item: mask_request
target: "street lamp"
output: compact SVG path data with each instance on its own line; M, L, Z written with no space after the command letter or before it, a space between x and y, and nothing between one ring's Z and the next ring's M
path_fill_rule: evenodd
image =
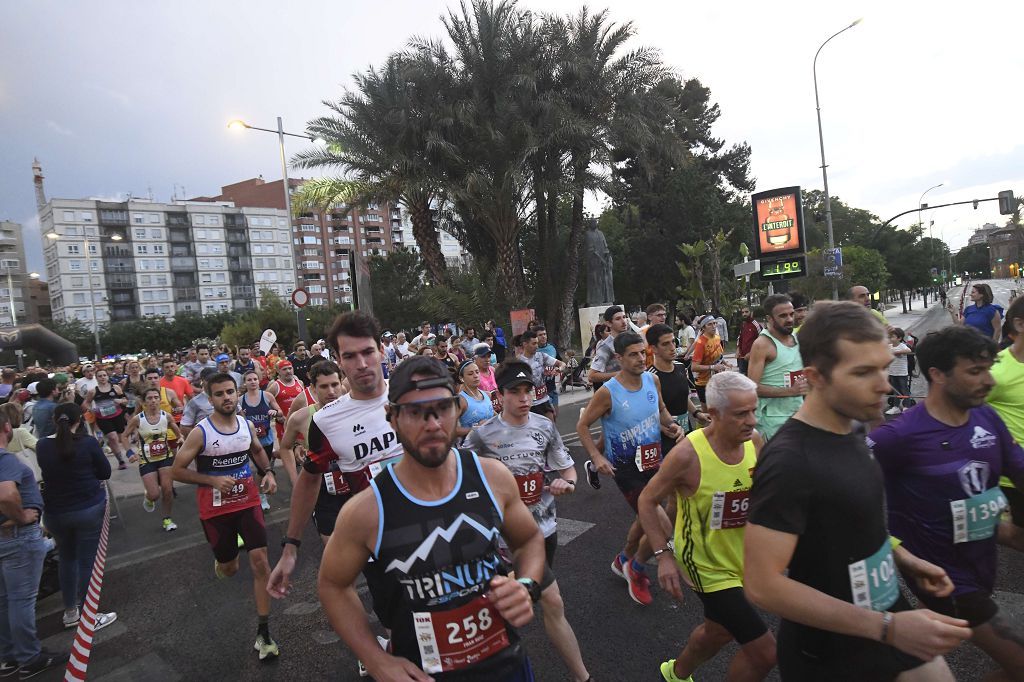
M99 361L102 357L99 329L94 296L92 290L92 261L88 237L83 229L83 236L82 241L86 259L86 268L89 285L89 301L94 332L95 352L97 361ZM48 239L54 240L58 240L63 237L54 231L45 234ZM115 233L108 238L112 241L118 242L123 239L121 235ZM102 241L101 237L98 241Z
M813 63L813 74L821 159L825 199L825 210L828 245L830 249L835 249L829 191L827 177L827 167L824 148L816 70L816 62L819 54L826 44L839 35L860 23L863 19L858 19L831 36L821 44L815 55ZM832 300L838 300L838 284L836 279L832 277Z

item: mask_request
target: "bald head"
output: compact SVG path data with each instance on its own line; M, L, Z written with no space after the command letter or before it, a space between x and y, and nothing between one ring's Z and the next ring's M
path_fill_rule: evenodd
M859 285L851 287L848 291L848 299L870 308L871 297L867 287Z

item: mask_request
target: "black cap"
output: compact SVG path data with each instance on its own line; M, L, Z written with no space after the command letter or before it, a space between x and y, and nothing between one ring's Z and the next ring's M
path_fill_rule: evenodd
M453 395L456 393L454 384L447 366L439 360L425 356L414 356L401 362L391 374L389 380L388 401L395 404L402 395L414 390L439 387L444 387L449 389ZM413 379L413 375L420 375L426 378Z
M506 363L502 363L497 369L495 375L496 386L500 390L509 389L519 385L526 384L534 387L533 374L532 369L527 363L519 361L511 361Z

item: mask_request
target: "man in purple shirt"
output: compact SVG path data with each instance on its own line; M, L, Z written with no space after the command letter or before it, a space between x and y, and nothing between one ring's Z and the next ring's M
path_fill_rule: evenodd
M956 587L950 596L939 598L914 589L923 604L934 611L967 620L973 630L971 641L990 655L1012 679L1018 679L1024 668L1024 632L1000 611L992 596L996 573L996 544L1001 515L1008 502L999 487L999 476L1006 475L1019 487L1024 485L1024 453L998 415L984 400L995 384L990 371L998 350L995 342L969 327L951 326L930 334L917 345L916 357L930 388L926 399L894 421L876 428L867 441L884 472L890 532L914 555L943 567Z

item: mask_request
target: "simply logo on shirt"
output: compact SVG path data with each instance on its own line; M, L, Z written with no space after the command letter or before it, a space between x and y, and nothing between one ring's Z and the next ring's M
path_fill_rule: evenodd
M974 432L970 440L973 449L981 449L991 447L996 444L996 436L980 426L974 426Z

